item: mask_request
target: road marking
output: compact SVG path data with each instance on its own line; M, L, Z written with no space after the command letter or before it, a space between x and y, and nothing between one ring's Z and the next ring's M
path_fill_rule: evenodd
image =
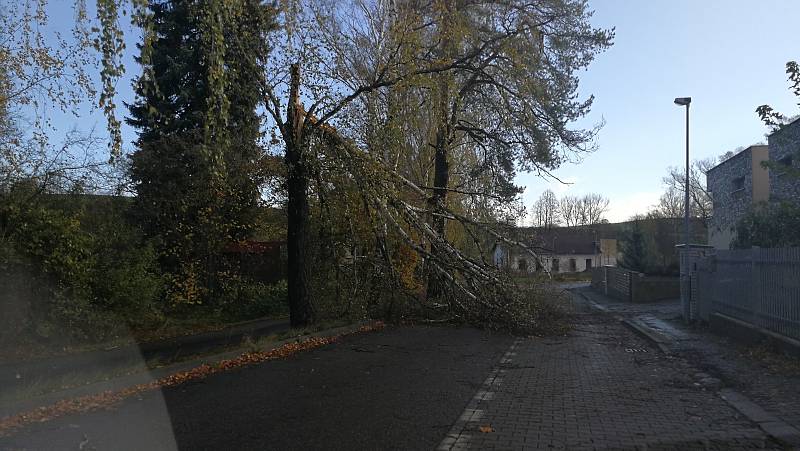
M483 416L483 411L479 409L465 409L460 418L459 421L467 422L480 420Z
M493 400L495 395L495 391L502 383L506 370L499 367L499 365L492 369L482 385L467 405L459 418L454 424L447 435L440 443L437 449L442 451L461 450L468 449L472 435L467 430L471 423L475 423L481 420L484 415L484 410L479 408L481 403L487 402ZM517 338L510 346L498 363L504 365L510 363L516 354L515 350L521 342L522 338Z

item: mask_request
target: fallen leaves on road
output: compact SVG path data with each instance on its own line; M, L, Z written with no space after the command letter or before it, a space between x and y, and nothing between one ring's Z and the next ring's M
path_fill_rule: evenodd
M494 429L489 425L485 425L487 426L481 426L479 427L479 431L482 433L490 433L494 432Z
M166 387L173 387L190 381L203 379L213 374L266 361L284 358L300 352L320 347L337 341L343 336L359 333L381 330L386 326L381 322L372 322L354 331L328 337L313 337L289 343L268 351L246 352L237 357L210 364L204 364L188 370L175 373L150 382L132 386L115 391L106 391L96 394L61 400L50 405L37 408L33 410L0 419L0 437L10 435L13 431L30 424L44 422L70 414L90 411L109 407L125 399L148 391Z

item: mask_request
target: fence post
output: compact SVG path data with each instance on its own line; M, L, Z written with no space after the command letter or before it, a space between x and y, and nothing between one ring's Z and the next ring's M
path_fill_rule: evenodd
M689 324L692 320L691 315L689 284L690 271L689 266L691 260L690 247L688 243L677 245L679 249L680 275L680 283L682 311L683 321Z
M750 293L751 319L752 324L758 327L762 327L761 320L761 313L760 286L760 277L759 268L757 263L761 254L759 246L753 246L750 253L751 257L751 282Z

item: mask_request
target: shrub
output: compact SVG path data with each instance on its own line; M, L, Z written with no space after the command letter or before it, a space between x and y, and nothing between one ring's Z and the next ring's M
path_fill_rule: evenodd
M789 203L773 204L762 204L758 205L746 215L739 220L735 228L736 234L731 244L731 248L744 249L754 246L765 247L789 247L800 246L800 207Z
M140 322L158 319L157 300L162 286L152 246L142 240L137 230L124 220L124 209L110 204L101 209L94 205L88 210L85 197L75 196L32 195L27 191L19 192L13 191L4 195L0 216L3 240L0 244L0 269L6 274L25 274L17 283L27 284L30 288L16 287L24 291L29 290L27 328L33 335L46 339L64 336L79 340L101 340L122 332L126 322Z
M287 301L288 291L288 285L284 279L274 284L267 284L240 278L234 278L226 281L223 287L221 300L225 314L233 319L250 319L268 316L284 315L288 313L288 305Z

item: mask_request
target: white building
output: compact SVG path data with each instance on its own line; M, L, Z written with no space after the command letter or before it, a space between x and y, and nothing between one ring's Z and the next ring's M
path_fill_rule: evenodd
M520 246L511 246L502 242L495 244L493 251L493 262L498 267L524 273L534 273L546 269L552 273L570 273L587 271L594 267L605 265L616 265L617 257L617 244L616 239L599 239L594 231L585 229L563 228L543 229L530 228L517 230L518 240L524 244L537 255L538 259Z

